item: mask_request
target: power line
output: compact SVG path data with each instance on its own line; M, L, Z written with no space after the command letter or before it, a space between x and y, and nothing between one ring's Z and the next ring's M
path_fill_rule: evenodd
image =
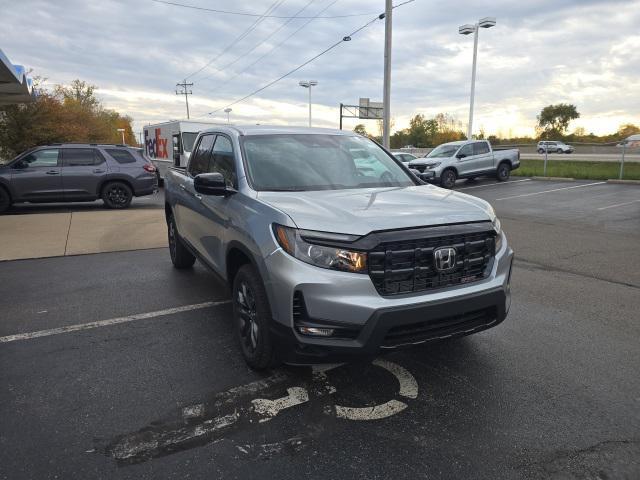
M228 84L233 80L250 69L252 67L271 54L299 32L303 29L316 18L338 1L339 0L333 0L333 1L320 10L314 17L309 18L295 30L281 41L251 63L238 72L233 75L219 85L209 88L208 91L218 88L220 88Z
M188 79L200 73L232 48L239 42L247 36L263 21L264 21L267 15L272 12L286 0L275 0L267 10L257 19L241 34L237 37L219 53L208 61L207 63L197 70L186 77Z
M325 18L323 19L342 18L364 16L374 15L375 12L336 15L316 17L300 17L280 15L265 15L243 12L236 12L197 6L164 0L150 0L157 3L159 3L174 6L216 13L232 15L256 17L273 18L287 19L294 18Z
M221 67L216 68L216 71L221 71L226 69L230 67L242 59L249 55L275 35L295 19L299 18L298 15L308 8L308 7L317 0L310 0L307 4L300 9L295 15L282 24L265 38L259 42L250 49L246 51L240 55L234 60ZM199 79L199 82L202 82L212 77L213 73ZM338 0L335 0L331 5Z
M310 59L260 88L245 96L229 104L207 113L207 115L211 115L219 111L237 104L261 92L299 70L310 63L332 50L342 43L352 40L350 38L377 21L384 18L384 14L380 14L359 28L344 37Z

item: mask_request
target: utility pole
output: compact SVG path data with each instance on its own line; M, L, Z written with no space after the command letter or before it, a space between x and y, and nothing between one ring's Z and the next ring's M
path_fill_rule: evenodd
M392 0L386 0L385 5L385 38L384 61L384 75L383 98L383 146L389 149L390 143L390 93L391 71L392 32Z
M175 87L181 87L180 91L176 90L176 95L184 95L185 97L186 106L187 114L187 119L190 119L188 99L188 95L190 95L194 93L186 87L192 87L194 83L187 83L185 78L185 80L181 83L177 83Z

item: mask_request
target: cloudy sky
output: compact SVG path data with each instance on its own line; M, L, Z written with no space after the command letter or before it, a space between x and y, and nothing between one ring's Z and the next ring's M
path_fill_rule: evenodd
M226 119L221 109L300 65L376 17L384 8L384 0L175 0L175 3L258 15L232 15L165 4L150 0L0 0L0 47L13 63L22 64L53 83L67 83L78 77L97 85L104 104L134 118L134 130L140 130L144 124L185 117L184 97L175 96L175 83L186 77L194 84L190 102L192 118L212 121ZM474 131L510 135L532 134L536 115L547 103L574 102L582 116L570 126L599 134L614 132L621 123L640 123L640 0L459 0L417 0L393 10L392 115L396 128L404 128L416 112L431 116L444 111L467 123L473 37L458 35L458 26L489 15L497 17L497 27L480 31ZM361 97L382 100L384 22L378 20L329 52L261 93L232 106L232 122L305 125L307 120L307 91L297 85L300 79L315 79L320 83L313 91L315 126L338 127L338 103L353 104ZM376 121L367 122L368 131L377 132ZM359 122L344 120L348 128ZM267 11L271 17L259 18Z

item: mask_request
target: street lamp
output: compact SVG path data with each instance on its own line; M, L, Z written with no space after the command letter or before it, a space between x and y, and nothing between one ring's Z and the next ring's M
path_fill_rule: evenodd
M309 127L313 126L312 125L312 112L311 91L312 87L318 85L318 82L314 80L309 80L311 81L301 81L300 80L299 85L305 88L308 88L309 92Z
M229 115L232 110L233 109L228 107L224 109L224 111L227 115L227 123L230 123L230 117Z
M125 142L125 129L123 128L118 128L117 131L121 133L122 137L122 143L124 146Z
M470 104L468 128L467 138L472 139L473 114L475 90L476 66L477 58L478 36L479 28L489 28L496 25L496 21L495 17L486 17L479 20L475 25L471 24L466 24L459 27L459 34L466 35L474 33L474 48L472 70L472 75L470 99Z

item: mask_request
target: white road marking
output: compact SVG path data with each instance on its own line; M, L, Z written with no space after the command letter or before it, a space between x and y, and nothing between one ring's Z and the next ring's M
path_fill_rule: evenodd
M0 343L5 343L55 335L72 332L108 326L164 316L207 308L230 303L230 300L213 302L206 302L161 310L97 321L81 324L77 324L56 328L5 336L0 338Z
M256 399L252 400L253 407L255 412L266 417L267 418L260 419L260 422L265 422L276 416L280 411L309 401L309 396L307 390L301 387L291 387L287 389L288 395L275 400L263 399Z
M400 386L399 395L413 399L417 398L418 392L418 385L414 376L402 366L383 359L377 359L372 362L373 364L385 369L394 375L398 380Z
M465 187L457 189L455 190L462 190L473 189L478 188L495 186L508 184L515 183L531 181L531 180L532 179L528 178L527 179L515 180L513 181L499 182L488 184Z
M496 199L496 201L505 200L516 198L526 197L538 195L553 192L572 189L581 188L604 184L607 182L596 182L588 184L552 189L543 191L505 197Z
M640 202L640 199L632 201L623 203L612 205L607 206L596 209L598 210L603 210L629 205L635 203Z
M336 405L336 415L338 418L342 418L359 421L366 421L383 419L398 413L407 408L407 404L396 400L390 400L383 404L370 407L347 407Z

